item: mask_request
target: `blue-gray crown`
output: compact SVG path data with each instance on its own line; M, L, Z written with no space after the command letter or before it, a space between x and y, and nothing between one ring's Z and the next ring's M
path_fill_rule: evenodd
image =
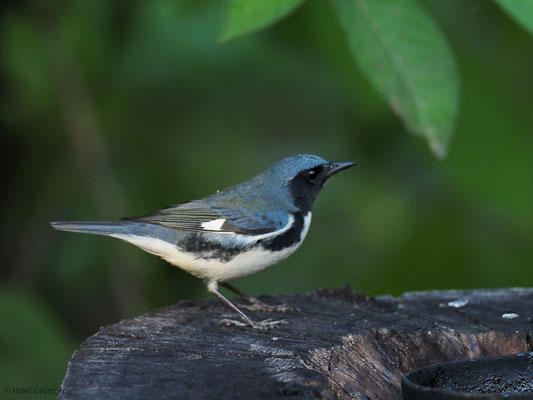
M255 178L260 178L272 180L278 183L286 183L296 176L302 171L316 167L320 165L328 164L328 161L320 157L309 154L299 154L282 159L260 174Z

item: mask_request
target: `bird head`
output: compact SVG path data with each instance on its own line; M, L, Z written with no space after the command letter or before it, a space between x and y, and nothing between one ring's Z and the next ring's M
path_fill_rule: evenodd
M289 212L299 211L305 213L310 210L318 194L331 176L344 169L357 165L352 162L331 162L314 155L302 154L289 157L281 160L250 180L223 190L205 200L214 204L218 207L241 208L251 212L280 209Z
M263 173L269 176L268 181L283 185L292 199L293 205L301 211L306 212L310 210L318 194L331 177L340 171L358 164L353 162L331 162L317 156L308 154L301 154L286 158L275 164Z

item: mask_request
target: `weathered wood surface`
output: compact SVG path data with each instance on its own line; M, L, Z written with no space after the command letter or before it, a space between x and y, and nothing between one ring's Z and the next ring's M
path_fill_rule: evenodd
M265 296L260 299L271 304L285 303L300 309L280 315L289 322L277 330L255 330L244 328L216 326L219 319L233 316L216 301L184 302L106 327L86 340L74 354L68 368L60 398L67 399L175 399L272 399L298 396L323 399L368 398L374 400L400 399L400 376L407 371L430 363L488 355L533 351L533 289L413 292L397 298L387 297L372 298L357 294L346 287L338 290L319 290L311 294L299 295ZM277 317L269 313L251 313L255 319Z

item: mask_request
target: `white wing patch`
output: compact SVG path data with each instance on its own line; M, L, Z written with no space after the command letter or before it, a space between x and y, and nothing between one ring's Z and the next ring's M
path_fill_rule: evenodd
M208 230L215 231L219 231L226 220L227 219L215 219L210 221L204 222L201 225L203 229Z

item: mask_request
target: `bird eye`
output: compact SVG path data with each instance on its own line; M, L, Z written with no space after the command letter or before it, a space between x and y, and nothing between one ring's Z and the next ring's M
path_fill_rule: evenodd
M314 181L317 178L318 174L317 170L316 169L312 169L308 171L308 178L310 181Z

